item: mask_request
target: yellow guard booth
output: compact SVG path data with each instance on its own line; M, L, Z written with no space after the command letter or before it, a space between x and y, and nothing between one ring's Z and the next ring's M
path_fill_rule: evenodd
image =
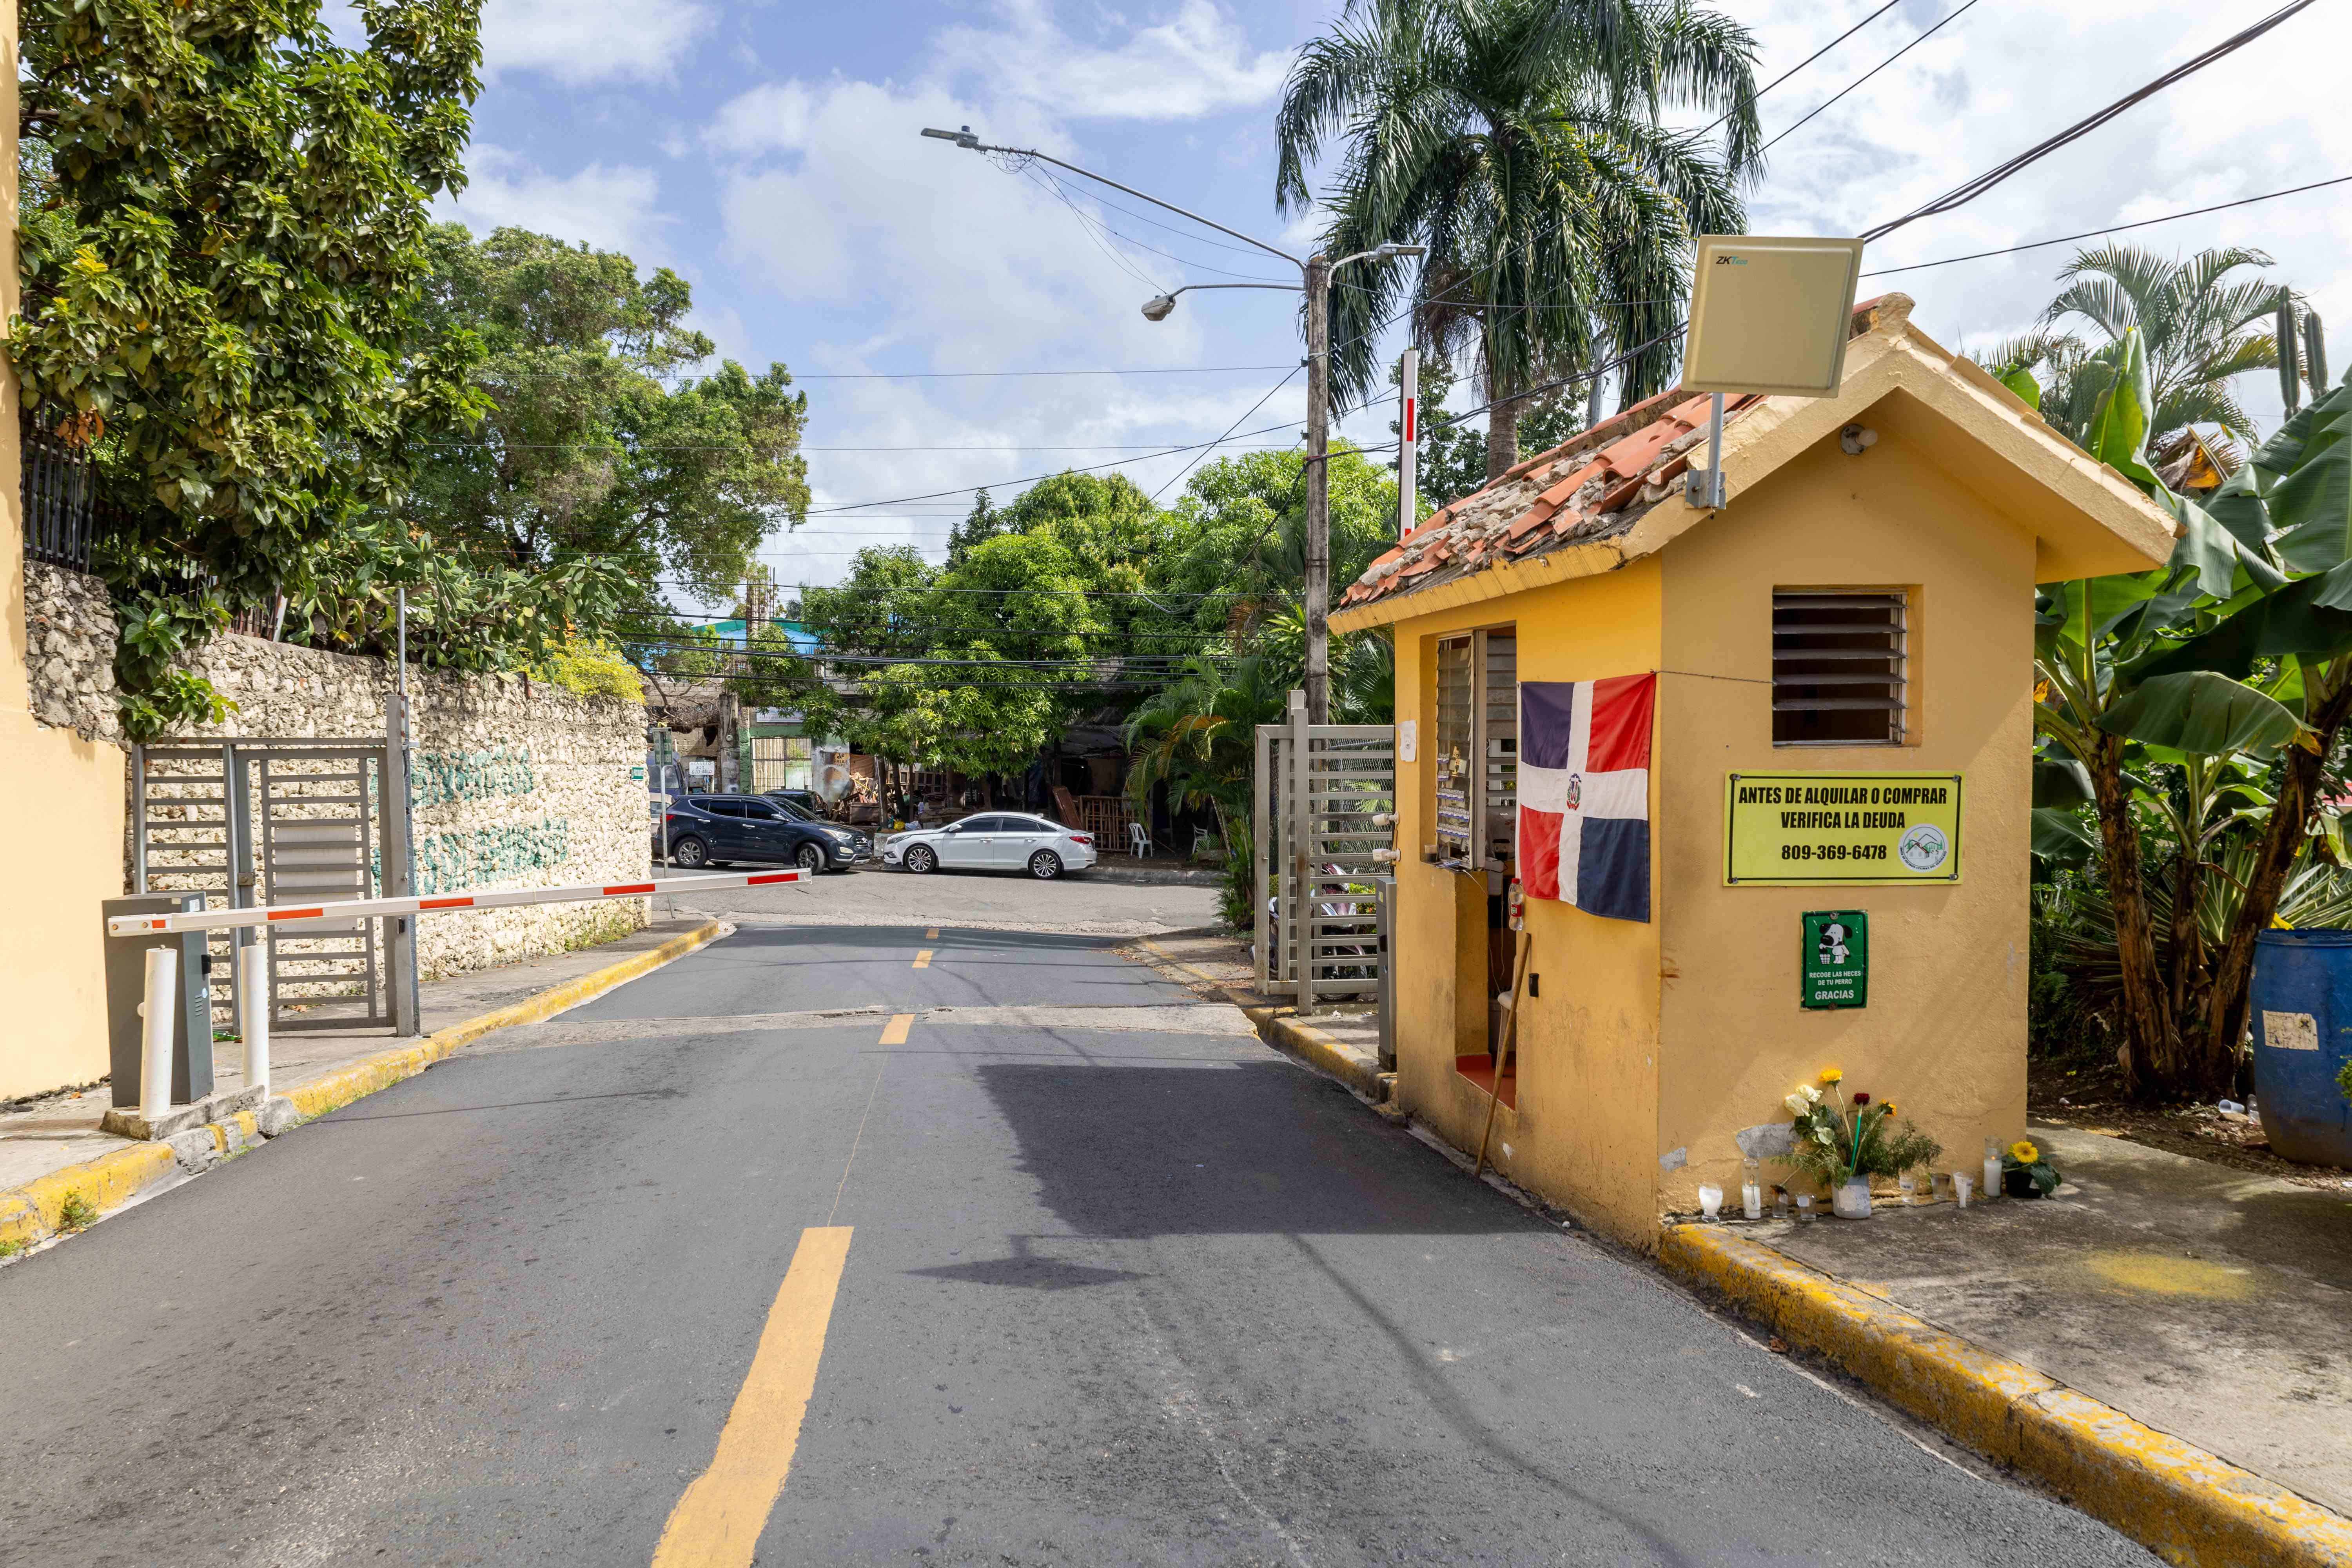
M1594 774L1589 809L1647 821L1646 865L1611 865L1619 900L1636 884L1648 918L1607 918L1565 900L1527 900L1531 959L1512 1074L1503 1081L1488 1158L1517 1183L1619 1236L1647 1245L1666 1212L1695 1210L1701 1180L1739 1193L1743 1132L1788 1123L1783 1096L1832 1064L1944 1144L1944 1167L1975 1169L1984 1139L2023 1129L2035 584L2150 568L2170 555L2172 522L2126 479L2082 453L1991 376L1910 328L1906 296L1859 305L1836 396L1731 398L1723 436L1727 503L1715 512L1686 502L1680 477L1703 449L1707 400L1675 390L1625 412L1434 514L1348 591L1333 629L1394 628L1399 765L1394 970L1399 1103L1462 1148L1475 1147L1486 1119L1513 953L1504 894L1518 866L1519 682L1601 682L1602 709L1653 674L1645 778ZM1620 833L1580 861L1587 881L1631 840Z

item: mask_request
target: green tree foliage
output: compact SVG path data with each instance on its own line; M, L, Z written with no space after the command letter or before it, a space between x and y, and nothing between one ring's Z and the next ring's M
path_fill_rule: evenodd
M709 339L685 324L692 301L688 284L666 268L643 279L628 257L509 227L476 242L461 226L441 225L425 237L430 267L420 316L430 331L480 343L474 377L486 406L478 430L418 448L406 512L439 547L484 563L548 572L584 559L603 563L620 579L635 609L659 601L659 578L719 601L740 588L758 544L774 527L803 519L808 500L805 462L798 451L807 405L781 363L755 375L730 360L706 376L693 374L714 352Z
M2273 265L2266 252L2240 247L2209 249L2180 260L2126 244L2080 250L2059 276L2065 286L2042 312L2041 331L1998 345L1982 362L2035 404L2046 421L2079 444L2088 443L2091 423L2115 386L2126 337L2137 332L2150 380L2148 447L2158 449L2191 426L2216 426L2232 441L2252 444L2255 429L2231 384L2245 372L2277 366L2277 347L2268 324L2286 289L2273 279L2241 277L2242 272ZM2056 329L2074 322L2086 323L2099 334L2095 341Z
M1744 230L1738 180L1759 174L1753 36L1726 15L1695 5L1622 0L1366 0L1300 52L1277 117L1277 202L1289 213L1317 205L1306 173L1335 139L1341 142L1331 184L1319 202L1334 215L1319 247L1335 258L1393 241L1428 247L1417 264L1356 265L1330 300L1335 383L1344 395L1360 399L1376 384L1375 326L1410 308L1417 342L1436 352L1475 351L1486 401L1510 416L1489 420L1486 473L1496 478L1517 460L1517 399L1549 381L1591 366L1601 340L1633 346L1667 334L1680 321L1689 285L1690 234ZM1665 385L1674 362L1674 344L1659 342L1627 366L1623 391L1629 403ZM1721 155L1703 135L1664 123L1671 110L1721 118Z
M1245 646L1269 615L1300 603L1304 587L1306 459L1298 451L1241 453L1203 466L1191 479L1171 520L1171 548L1151 582L1165 594L1163 632L1190 632L1202 647L1228 636ZM1329 458L1329 529L1333 582L1341 591L1396 541L1396 483L1392 473L1344 443L1333 443Z
M101 563L120 605L152 631L121 666L134 733L206 710L213 700L200 683L168 679L170 654L220 625L229 605L265 600L295 563L363 510L399 492L404 437L467 417L477 403L464 378L470 345L420 336L414 319L431 198L458 186L479 53L474 0L360 0L366 47L336 46L314 0L261 0L234 7L148 0L43 0L24 7L19 69L23 195L19 258L23 306L9 343L29 419L91 447L107 529Z

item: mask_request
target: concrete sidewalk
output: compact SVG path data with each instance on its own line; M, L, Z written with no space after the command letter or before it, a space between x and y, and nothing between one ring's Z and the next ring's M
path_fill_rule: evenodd
M2050 1200L1877 1210L1868 1222L1752 1226L1779 1250L2345 1514L2352 1510L2352 1200L2082 1131L2037 1124L2032 1131L2066 1179Z
M2023 1469L2178 1562L2352 1562L2352 1199L2084 1131L2041 1124L2030 1130L2065 1179L2050 1199L1901 1207L1881 1203L1868 1220L1683 1226L1667 1232L1664 1262L1987 1455Z
M101 1130L100 1121L113 1104L110 1086L101 1084L79 1092L54 1095L0 1111L0 1241L29 1239L9 1235L11 1199L40 1192L61 1173L90 1168L91 1203L102 1211L173 1173L174 1162L161 1143L144 1143ZM676 916L656 921L629 936L599 946L426 983L421 986L423 1041L540 997L593 982L600 973L685 943L712 924L700 916ZM420 1048L420 1040L398 1038L380 1028L276 1032L272 1037L272 1093L294 1098L304 1116L320 1114L320 1087L381 1057ZM244 1087L242 1044L223 1040L215 1045L215 1096L227 1095ZM46 1200L27 1200L32 1208L47 1207Z

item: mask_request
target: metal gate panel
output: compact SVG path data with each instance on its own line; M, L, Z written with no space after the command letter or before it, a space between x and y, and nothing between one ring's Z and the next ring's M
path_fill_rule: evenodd
M1377 879L1390 873L1381 852L1392 849L1396 788L1394 730L1391 725L1309 725L1296 693L1288 724L1259 726L1256 738L1255 865L1257 908L1266 926L1257 947L1258 984L1265 992L1295 991L1301 1010L1311 1010L1324 997L1376 994L1385 983L1387 958L1381 938Z
M354 751L315 750L267 754L257 760L257 802L262 845L261 871L266 901L275 906L375 897L383 847L375 806L382 795L383 752L379 747ZM288 1030L386 1026L392 1022L389 998L383 984L383 921L373 919L289 921L270 928L269 983L274 1026Z
M407 889L406 850L383 806L404 791L403 760L387 740L299 740L242 738L205 743L169 743L133 748L132 886L137 892L200 891L208 909L364 897ZM413 962L391 920L289 922L268 931L272 1026L282 1032L399 1025L399 981L393 972ZM235 985L215 984L215 1026L242 1030ZM233 952L228 933L215 933L208 955L215 973L225 974Z

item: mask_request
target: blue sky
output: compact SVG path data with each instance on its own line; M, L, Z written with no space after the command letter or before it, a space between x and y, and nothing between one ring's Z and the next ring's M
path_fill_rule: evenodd
M787 364L810 393L809 457L816 509L992 484L1062 467L1118 461L1149 490L1177 482L1183 461L1143 453L1220 436L1276 385L1300 353L1290 296L1244 289L1186 296L1168 321L1147 323L1136 307L1160 288L1285 272L1214 235L1155 227L1130 199L1068 188L1091 223L1053 189L917 132L969 123L992 142L1039 146L1300 253L1313 225L1281 220L1272 204L1272 114L1291 55L1337 11L1331 5L1150 0L1129 8L1026 0L806 5L716 0L488 0L469 190L446 210L480 230L515 223L675 268L694 284L698 321L730 358ZM1751 206L1757 233L1853 233L1970 176L2252 19L2170 0L2055 5L1984 0L1776 147ZM1872 249L1872 267L1949 257L2352 174L2352 124L2304 61L2346 58L2352 24L2325 5L1958 213L1915 226ZM2352 353L2352 205L2343 187L2127 236L2168 251L2231 242L2265 247L2329 319L2336 371ZM1952 346L1976 345L2029 326L2071 247L1886 279L1920 300L1915 323ZM850 511L824 510L764 552L784 583L833 581L859 545L910 540L938 545L969 494ZM1761 101L1768 133L1786 126L1926 30L1962 0L1907 0ZM1759 34L1768 80L1875 8L1863 0L1768 0L1735 8ZM1297 379L1241 426L1286 445L1304 409ZM877 379L882 374L1112 369L1178 374ZM2274 377L2242 387L2260 415L2276 414ZM1386 438L1385 409L1348 426L1368 443Z

